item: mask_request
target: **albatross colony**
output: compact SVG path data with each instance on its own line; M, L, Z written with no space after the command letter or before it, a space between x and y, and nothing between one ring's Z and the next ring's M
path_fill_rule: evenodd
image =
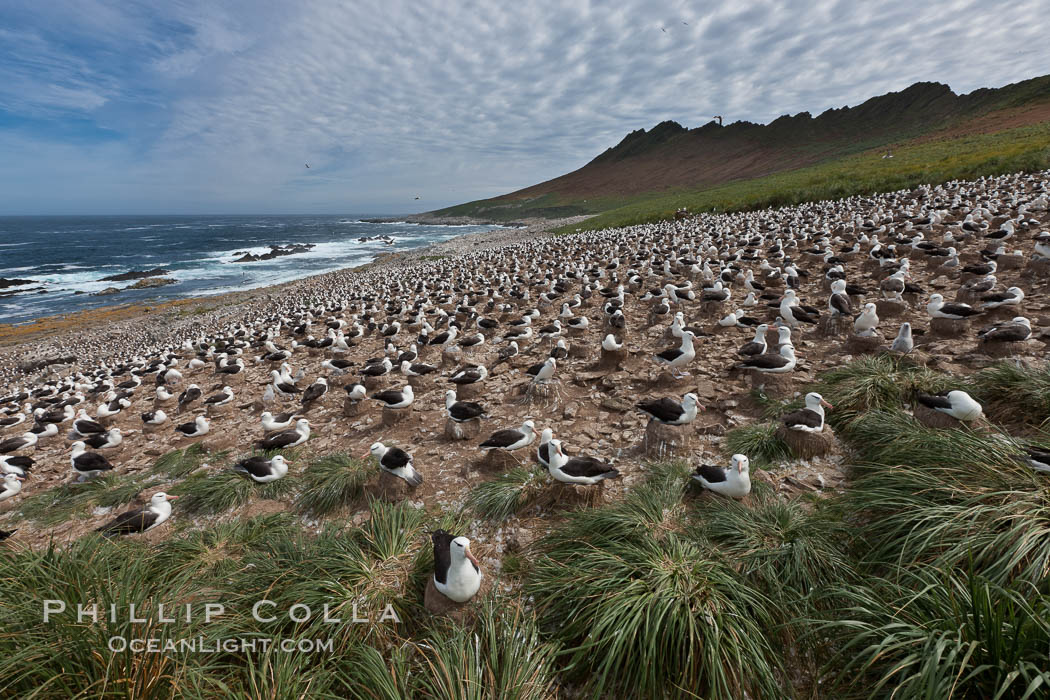
M756 212L715 215L474 248L439 260L396 262L323 275L259 293L248 301L187 319L159 313L110 328L88 328L4 350L7 358L58 356L66 363L23 372L10 360L0 378L0 455L4 471L22 478L0 512L0 528L15 525L20 501L71 482L143 472L162 454L200 442L210 456L229 450L229 463L206 464L202 469L225 469L256 454L255 445L296 451L285 460L251 462L268 479L294 477L315 457L338 452L360 456L376 443L410 454L415 478L403 482L401 497L427 507L459 507L472 487L514 465L534 463L537 449L483 451L485 437L530 426L531 439L549 429L565 455L598 459L621 477L603 482L603 499L614 500L644 477L644 445L651 415L688 439L679 456L696 465L729 463L724 431L757 420L761 413L747 398L753 386L787 386L786 397L801 396L816 374L863 352L925 353L950 371L968 371L994 356L1038 359L1044 356L1049 227L1047 173L1011 175ZM176 492L180 479L159 479L124 507L83 512L57 528L70 538L104 527L120 512L147 512L154 494ZM42 545L56 531L25 520L11 540ZM471 536L481 556L495 553L500 535L477 523ZM818 482L832 488L842 480L832 459ZM157 526L127 536L161 538L172 530L157 518ZM177 523L181 503L161 498L161 507ZM588 490L597 486L551 483L550 488ZM781 472L757 472L753 478L779 481ZM375 481L387 476L372 461Z

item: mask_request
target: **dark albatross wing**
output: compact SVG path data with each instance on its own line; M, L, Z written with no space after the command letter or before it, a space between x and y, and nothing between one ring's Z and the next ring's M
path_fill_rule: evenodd
M779 353L767 353L743 360L740 364L740 366L751 368L766 369L771 369L785 366L789 360Z
M561 471L571 476L578 477L594 477L617 478L620 474L616 469L609 464L593 457L572 457L561 469Z
M753 341L750 341L738 349L738 354L744 356L757 356L765 353L768 348L767 344Z
M106 428L97 422L89 419L79 419L74 422L74 428L82 434L96 434L106 432Z
M410 463L411 457L407 452L400 448L396 447L390 447L380 461L381 465L386 468L392 470L403 467Z
M816 428L823 423L819 414L807 408L804 408L786 415L782 419L785 425L790 426L797 425L801 425L812 428Z
M848 296L841 293L836 293L831 296L830 301L831 306L842 315L852 315L852 308Z
M266 436L257 443L264 450L280 449L297 441L302 436L295 430L286 430Z
M967 317L977 315L981 313L980 311L969 306L969 305L957 303L946 303L939 308L940 312L945 314L962 317Z
M519 429L504 429L494 433L485 441L479 447L501 448L509 446L523 439L524 435Z
M678 348L670 348L657 353L657 356L667 362L671 362L682 355L684 353Z
M927 394L923 392L917 392L916 397L919 403L933 409L951 409L951 403L947 396Z
M450 546L454 536L444 531L439 529L431 535L434 548L434 577L437 582L443 584L447 583L447 574L451 564Z
M647 413L661 421L668 422L678 420L685 412L680 403L667 397L661 399L638 402L635 406L642 411Z
M402 401L404 397L401 391L399 390L388 389L383 391L378 392L372 396L372 399L389 404L398 403Z
M85 452L74 460L77 469L82 472L93 471L100 471L112 469L113 467L106 458L97 453L91 452Z
M271 464L269 459L259 456L255 456L244 459L233 466L233 470L245 473L258 478L264 477L271 474Z
M694 475L700 476L709 483L717 483L727 481L727 473L726 468L718 466L706 465L701 465L695 470Z
M154 523L158 517L156 513L147 509L132 511L122 514L109 523L96 530L106 536L135 533L144 531Z
M453 404L449 410L451 416L454 420L461 421L469 420L483 415L485 411L481 404L474 402L458 401Z
M300 401L304 404L314 401L326 393L327 387L321 384L314 384L307 388Z

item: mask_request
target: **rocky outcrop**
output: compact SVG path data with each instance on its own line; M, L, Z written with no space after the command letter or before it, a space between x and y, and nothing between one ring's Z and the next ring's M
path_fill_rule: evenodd
M140 271L133 270L128 272L102 278L100 281L122 281L141 280L147 278L156 277L168 274L170 271L160 268L156 268L152 270Z
M130 290L140 289L155 288L177 283L177 279L165 277L150 277L148 278L142 279L126 288Z
M243 263L270 260L279 257L292 255L307 252L316 246L314 244L291 244L283 246L279 245L275 246L270 246L270 252L257 255L250 253L245 253L239 258L233 261L235 263Z
M103 296L115 294L119 293L121 290L115 287L109 287L93 294L95 296Z
M6 289L12 287L32 284L36 284L37 282L33 280L21 279L10 279L0 278L0 290Z

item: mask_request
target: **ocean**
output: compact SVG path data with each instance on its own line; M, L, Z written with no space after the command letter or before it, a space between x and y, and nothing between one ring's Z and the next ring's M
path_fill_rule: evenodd
M490 230L493 226L440 226L403 223L367 223L355 216L71 216L63 217L0 217L0 278L33 280L34 284L0 289L0 323L21 323L38 317L119 304L152 302L217 294L277 284L315 274L367 263L382 254L419 247L469 233ZM102 277L157 268L168 270L177 283L158 288L127 290L135 281L105 282ZM293 244L313 244L308 251L254 262L233 262L247 253L258 255L270 252L270 246L285 246ZM111 286L123 289L120 293L100 296L94 294Z

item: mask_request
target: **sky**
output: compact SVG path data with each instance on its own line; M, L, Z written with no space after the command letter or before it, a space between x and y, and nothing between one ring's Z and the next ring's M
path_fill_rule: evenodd
M450 2L446 0L250 1L183 0L4 0L0 5L0 214L408 213L506 193L577 169L631 131L669 119L694 128L717 116L765 123L782 114L841 107L921 81L945 82L960 94L981 87L996 87L1050 72L1050 45L1045 36L1045 0L992 1L952 0L859 2L855 0L692 2L673 0Z

